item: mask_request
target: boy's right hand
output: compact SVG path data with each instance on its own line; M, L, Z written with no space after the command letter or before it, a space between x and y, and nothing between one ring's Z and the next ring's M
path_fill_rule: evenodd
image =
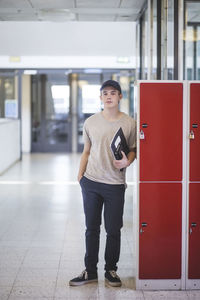
M84 175L78 175L78 179L77 177L79 184L80 182L80 181L83 176Z

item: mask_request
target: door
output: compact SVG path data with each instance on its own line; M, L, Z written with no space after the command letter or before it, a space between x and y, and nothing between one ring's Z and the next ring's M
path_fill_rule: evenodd
M183 83L141 83L140 86L140 181L182 181L182 136L183 92Z
M200 182L198 183L190 183L189 192L189 200L190 198L189 205L189 259L188 278L191 279L200 279Z
M190 154L189 181L190 179L189 188L189 246L188 269L188 279L200 279L200 223L200 161L199 157L200 151L200 83L192 83L188 86L190 86Z
M200 161L199 157L200 151L200 83L191 83L190 86L190 181L200 181Z
M139 87L140 103L140 115L139 128L140 132L139 163L139 178L140 182L139 187L139 279L181 279L182 237L182 169L183 125L183 83L171 82L141 82Z
M140 183L140 215L139 226L140 230L139 235L139 279L176 279L181 278L181 235L182 219L181 215L182 203L182 183Z
M62 74L45 74L41 75L33 76L32 81L32 152L71 152L71 125L70 102L70 88L67 79L66 75Z

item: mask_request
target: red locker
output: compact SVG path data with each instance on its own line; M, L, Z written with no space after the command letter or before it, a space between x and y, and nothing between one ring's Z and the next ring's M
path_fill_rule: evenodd
M189 200L190 198L189 205L189 257L188 278L191 279L200 279L200 182L198 183L190 183L189 186Z
M141 83L140 86L140 181L182 181L182 125L183 115L183 83Z
M140 228L139 239L139 279L176 279L181 278L181 238L182 218L181 214L182 208L182 183L140 183L140 207L139 224Z
M200 181L200 161L199 157L200 153L200 83L191 83L190 88L190 181Z

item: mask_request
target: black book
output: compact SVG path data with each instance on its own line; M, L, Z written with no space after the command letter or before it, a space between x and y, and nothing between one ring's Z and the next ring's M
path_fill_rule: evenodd
M130 151L123 132L122 128L120 126L120 128L116 133L111 143L111 149L114 156L116 160L119 160L123 158L121 151L123 151L126 155L127 156Z

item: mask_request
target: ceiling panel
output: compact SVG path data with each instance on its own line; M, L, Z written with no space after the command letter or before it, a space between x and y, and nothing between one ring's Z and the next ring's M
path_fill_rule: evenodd
M90 8L88 7L95 8L112 8L116 7L115 8L119 7L120 3L120 0L76 0L77 9L78 8Z
M79 15L78 16L78 20L81 21L95 21L93 20L98 21L115 21L115 15L103 15L105 16L99 15L95 15L81 14Z
M137 14L134 14L130 16L122 15L124 16L117 16L115 20L115 21L122 22L126 22L124 21L128 22L135 21L137 17Z
M131 8L135 7L133 8L140 10L142 7L146 0L122 0L120 7L123 8Z
M40 9L47 8L45 9L52 8L73 8L75 7L75 3L74 0L54 0L56 1L50 0L30 0L30 4L31 3L33 8Z
M29 1L25 0L0 0L0 8L31 8L31 5Z
M56 22L71 21L119 21L135 21L145 0L0 0L0 21L52 21Z

